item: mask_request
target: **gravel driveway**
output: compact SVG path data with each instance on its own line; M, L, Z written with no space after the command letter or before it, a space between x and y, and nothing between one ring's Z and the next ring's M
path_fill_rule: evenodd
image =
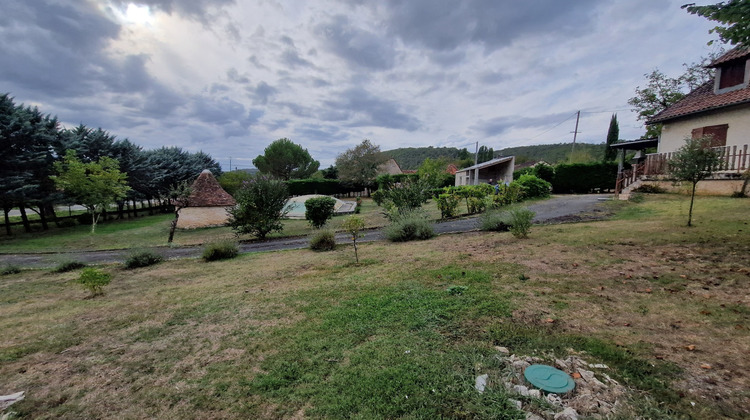
M611 194L591 194L587 195L561 195L527 206L536 213L534 223L557 223L586 220L600 218L603 213L602 202L611 199ZM130 250L111 250L107 251L85 251L50 253L20 254L0 254L0 265L12 264L17 266L31 268L44 268L53 267L64 261L74 260L92 264L100 264L121 262L127 258ZM307 248L308 244L308 237L294 237L274 239L261 242L244 243L240 244L240 252L245 253ZM435 223L435 231L438 234L467 232L477 229L477 217ZM202 246L175 248L161 247L153 249L168 259L187 258L198 258L202 252ZM359 240L365 242L384 240L382 229L373 229L365 232L365 236ZM337 243L351 243L350 239L346 234L340 233L336 235Z

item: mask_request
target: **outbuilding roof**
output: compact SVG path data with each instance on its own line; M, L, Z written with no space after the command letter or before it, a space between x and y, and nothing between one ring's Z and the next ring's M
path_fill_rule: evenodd
M221 207L232 206L236 204L235 199L223 189L213 175L210 170L203 170L191 186L192 190L191 194L188 199L189 207Z
M460 169L456 172L460 172L470 170L481 169L499 164L513 160L514 156L507 156L493 159L482 163L465 168Z

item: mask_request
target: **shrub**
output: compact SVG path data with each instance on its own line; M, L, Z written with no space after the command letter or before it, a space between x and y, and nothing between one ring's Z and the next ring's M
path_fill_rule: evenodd
M334 232L332 230L324 229L316 232L311 236L309 248L316 251L327 251L334 250L336 245Z
M482 198L474 197L467 197L467 203L468 213L470 214L483 213L486 208L486 202L482 196Z
M85 263L78 261L71 260L69 261L64 261L57 265L57 267L53 271L57 273L63 273L72 271L80 269L86 267Z
M394 242L401 242L415 240L422 240L431 238L435 236L433 225L421 212L412 211L403 214L393 220L392 223L385 228L384 232L387 239Z
M356 201L355 214L360 214L363 201L361 197L356 197Z
M313 228L320 228L326 224L328 220L333 217L336 200L330 197L324 196L326 197L317 197L306 200L304 204L306 209L305 212L305 217Z
M262 175L258 175L251 180L243 183L236 196L237 204L228 210L230 217L229 224L237 234L252 234L261 239L265 238L268 233L275 231L280 231L284 228L280 220L288 213L283 209L289 196L286 184L282 181L272 179Z
M6 264L2 269L0 272L0 275L7 275L16 274L21 272L21 268L16 265L12 264Z
M514 209L508 212L511 232L516 238L524 238L528 237L535 213L529 209L523 208L525 209Z
M239 252L238 244L232 241L225 240L210 243L206 245L202 254L202 259L205 261L213 261L225 259L230 259L236 257Z
M93 221L93 217L91 213L83 213L75 217L78 223L78 224L85 225L91 225Z
M439 195L436 201L437 206L441 213L441 218L446 219L456 217L458 214L458 207L460 202L460 198L456 195L448 193L444 193Z
M161 262L165 259L162 256L150 250L140 250L138 251L133 251L127 258L124 263L126 269L131 269L150 266Z
M77 281L80 284L86 289L90 291L92 297L103 294L103 287L109 284L111 279L111 274L92 268L85 268L82 272Z
M534 175L522 175L516 182L522 188L524 196L528 198L547 197L549 196L552 186L550 183Z
M484 231L506 231L510 230L511 224L509 217L507 212L493 211L489 211L481 215L479 221L480 229Z
M388 213L392 214L396 213L401 214L421 207L431 196L431 189L428 183L424 181L411 178L405 178L400 184L393 184L390 188L379 190L383 192L382 204Z

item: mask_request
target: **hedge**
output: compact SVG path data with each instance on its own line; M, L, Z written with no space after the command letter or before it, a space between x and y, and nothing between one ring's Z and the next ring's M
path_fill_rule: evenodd
M362 191L366 188L361 185L353 185L341 182L340 180L326 179L296 179L287 181L288 190L291 195L295 196L313 194L330 195L339 194L343 194L351 192L358 192Z
M596 191L607 190L615 188L618 167L617 163L611 162L598 162L594 163L559 164L555 168L555 174L553 183L553 192L558 193L588 193Z

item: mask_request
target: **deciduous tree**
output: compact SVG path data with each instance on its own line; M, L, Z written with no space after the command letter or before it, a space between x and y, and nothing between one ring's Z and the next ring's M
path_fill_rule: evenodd
M336 166L339 172L339 179L353 184L364 185L368 186L372 184L377 174L377 168L388 160L388 156L382 153L379 146L375 145L368 139L364 139L360 144L353 148L347 150L336 158Z
M96 224L101 213L108 206L116 201L124 198L130 189L127 185L125 173L120 172L118 162L111 158L104 156L95 161L84 163L77 158L75 151L68 150L62 162L55 162L54 167L58 174L52 178L57 186L77 203L85 207L92 216L92 223L91 234L95 233Z
M732 44L741 44L746 46L750 46L750 1L746 0L730 0L725 2L721 2L712 5L696 6L695 3L688 4L681 6L689 13L698 15L722 24L710 30L710 33L717 33L721 41Z
M258 175L251 180L244 183L235 196L237 204L229 210L230 217L229 224L237 235L250 233L263 240L269 232L280 231L284 228L281 221L288 211L284 209L289 196L287 187L284 181L274 179L264 175Z
M687 225L692 227L692 215L696 186L698 182L709 177L718 168L720 161L718 152L710 147L711 143L711 136L692 139L690 138L686 139L686 144L679 148L673 155L668 164L670 174L675 181L686 181L691 183L691 198Z

